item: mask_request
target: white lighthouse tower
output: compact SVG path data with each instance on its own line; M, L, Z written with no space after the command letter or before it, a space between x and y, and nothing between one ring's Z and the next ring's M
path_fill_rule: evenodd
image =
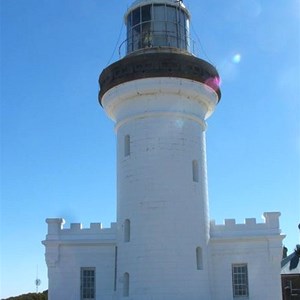
M246 218L244 223L238 225L235 219L225 219L224 224L217 224L208 217L208 203L205 136L206 122L220 99L219 76L215 68L207 62L196 57L190 52L189 29L190 14L180 0L137 0L125 13L125 22L127 27L126 56L104 69L99 78L100 87L99 100L107 115L114 121L117 138L117 222L104 229L100 223L91 223L89 228L83 228L80 223L71 223L69 228L64 227L64 218L47 218L48 231L44 242L49 281L48 300L126 300L227 300L237 299L260 300L281 300L280 279L280 267L282 239L279 223L280 212L264 212L264 223L257 223L255 218Z
M119 297L130 295L130 299L142 300L147 299L163 300L168 299L210 299L209 268L208 252L209 230L205 140L206 119L212 114L220 98L218 73L212 65L192 55L190 51L189 28L190 14L181 1L167 0L140 0L133 3L124 16L127 27L127 56L104 70L100 76L100 87L99 100L107 115L114 121L117 138L117 234L118 260L117 277L122 279L117 290Z

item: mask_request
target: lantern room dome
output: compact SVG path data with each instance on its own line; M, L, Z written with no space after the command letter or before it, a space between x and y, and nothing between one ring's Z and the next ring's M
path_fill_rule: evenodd
M129 7L125 15L125 19L128 13L128 12L134 9L139 6L142 6L152 4L166 4L175 6L179 6L184 9L185 9L188 14L190 15L188 11L182 1L176 0L135 0Z

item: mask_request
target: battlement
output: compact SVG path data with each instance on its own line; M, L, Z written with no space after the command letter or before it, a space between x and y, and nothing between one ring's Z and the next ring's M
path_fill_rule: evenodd
M247 236L255 237L256 236L269 236L276 235L280 234L279 222L279 218L281 214L278 212L265 212L262 217L266 221L263 223L257 223L255 218L246 218L245 223L241 224L236 224L236 219L225 219L225 224L219 225L215 224L215 222L213 219L210 223L210 234L211 238L230 238L243 237L247 238Z
M111 223L111 228L102 228L102 223L91 223L89 228L83 228L81 223L71 223L69 228L64 228L65 220L61 218L53 218L45 220L48 225L48 233L46 237L46 241L53 240L65 240L63 241L70 240L97 240L110 241L116 239L116 234L117 228L116 223Z

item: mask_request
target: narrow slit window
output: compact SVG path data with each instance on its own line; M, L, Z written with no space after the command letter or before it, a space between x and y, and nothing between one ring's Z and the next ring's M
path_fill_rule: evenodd
M198 162L197 160L193 160L192 164L192 168L193 180L195 182L199 182L199 169Z
M124 223L124 242L129 242L130 240L130 220L128 219L126 219Z
M117 289L117 270L118 254L118 248L116 245L115 250L115 262L114 277L114 291L118 290Z
M124 145L124 150L125 156L129 156L130 154L130 136L128 135L125 136Z
M197 270L203 270L203 256L202 249L201 247L197 247L196 250L196 260Z
M129 273L125 272L127 273L124 273L123 284L123 297L129 297Z

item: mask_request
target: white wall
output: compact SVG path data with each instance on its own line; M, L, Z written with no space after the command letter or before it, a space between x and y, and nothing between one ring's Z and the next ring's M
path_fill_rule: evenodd
M225 225L215 225L214 221L211 224L211 239L210 243L211 259L211 274L214 287L212 290L212 299L217 300L231 300L237 298L233 298L232 279L232 264L247 264L248 268L249 298L245 298L251 300L277 300L281 299L280 265L282 252L282 240L284 236L280 234L279 223L279 213L264 213L266 222L256 224L256 219L246 219L245 224L235 224L235 220L225 220Z
M100 246L86 245L77 246L73 245L62 245L60 248L60 259L56 267L49 268L49 278L51 294L49 298L51 300L80 299L80 272L82 267L94 267L96 270L96 299L112 299L114 288L114 269L115 249L114 245L104 245Z
M80 280L81 268L86 267L93 267L96 271L96 300L112 300L114 295L115 263L116 231L115 223L111 228L106 229L102 229L100 224L91 224L91 227L87 229L82 229L80 224L71 224L71 228L67 229L63 228L63 219L47 219L48 227L48 232L46 240L42 243L46 246L46 260L48 267L49 291L48 299L53 300L80 299Z
M224 225L216 225L212 220L210 228L210 238L208 252L204 253L204 257L208 256L208 262L203 261L203 270L196 270L195 249L189 243L189 238L198 239L192 235L200 229L177 222L172 224L175 233L174 238L164 237L154 243L150 238L143 241L144 245L140 245L135 242L135 231L140 229L133 227L130 243L119 244L118 263L119 274L117 280L118 291L114 292L116 231L116 224L112 224L112 228L102 229L100 224L93 224L87 229L82 229L80 224L72 224L70 229L63 228L63 219L48 219L48 230L47 239L43 242L46 247L46 260L48 265L49 287L49 300L80 299L80 267L96 267L96 299L112 300L123 299L122 292L123 284L122 275L125 270L134 275L130 281L130 296L126 299L153 300L181 300L192 299L233 300L232 281L232 264L246 263L248 267L249 287L249 300L281 300L280 269L282 240L284 236L280 234L279 221L279 213L264 213L265 222L257 224L255 219L248 219L242 224L236 224L234 219L226 220ZM191 233L190 237L180 236L180 226L186 226ZM166 248L171 257L176 257L176 261L169 260L164 256ZM200 287L205 283L210 286L205 295ZM138 260L148 258L148 265L140 264ZM168 248L168 243L174 243L176 238L176 248ZM146 286L155 287L155 290L145 289ZM168 220L162 220L163 224L167 224ZM137 253L145 257L136 256ZM134 265L127 265L128 261ZM131 257L136 258L134 262ZM192 277L192 281L187 280Z

